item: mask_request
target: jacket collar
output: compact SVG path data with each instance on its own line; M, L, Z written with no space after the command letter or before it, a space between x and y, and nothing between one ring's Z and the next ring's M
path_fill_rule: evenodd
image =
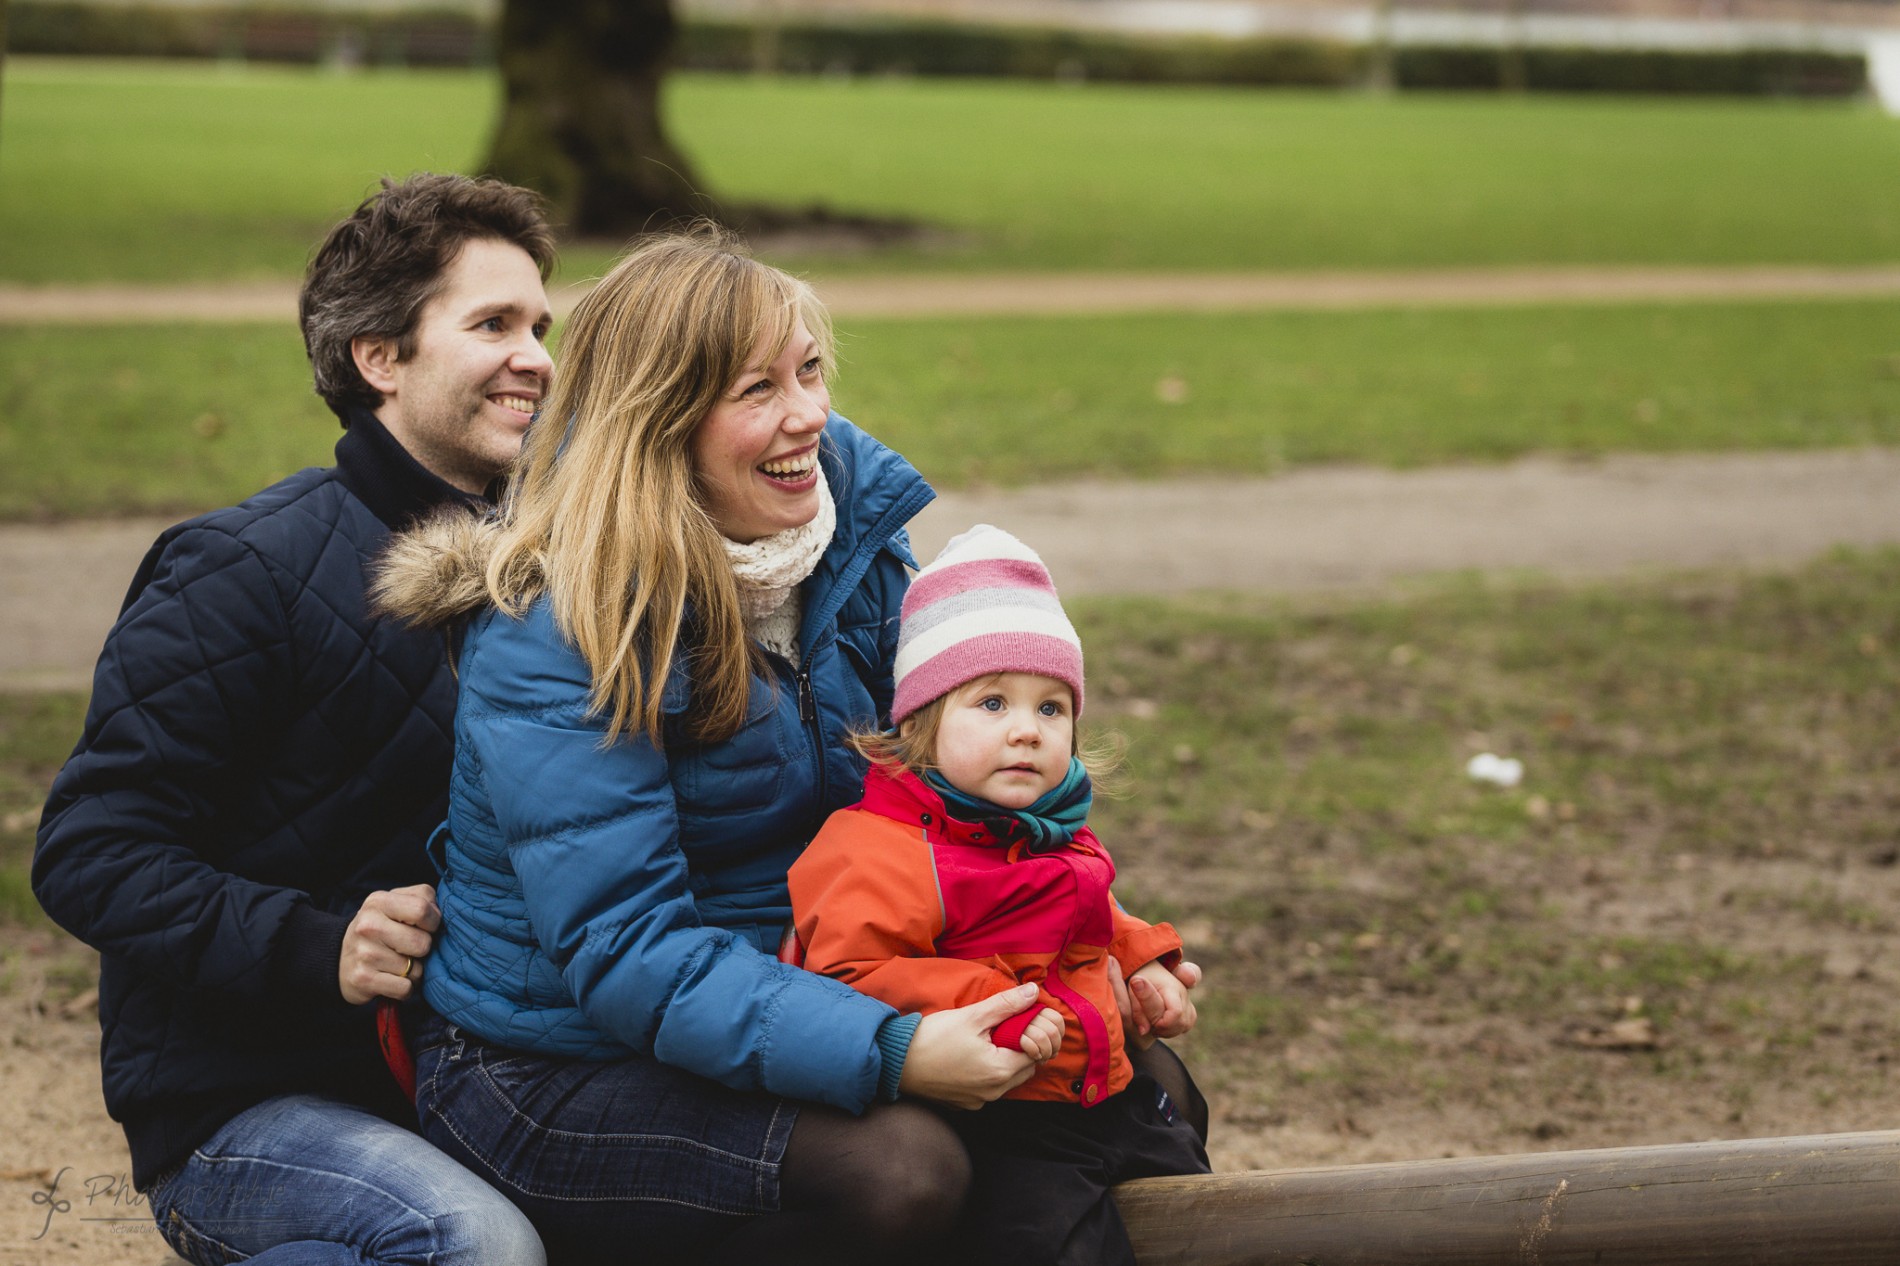
M1003 843L984 825L966 822L949 815L938 792L902 766L873 764L867 773L864 796L858 807L902 823L919 825L930 839L957 845L994 848ZM1097 855L1102 851L1091 829L1083 826L1066 848ZM1009 846L1012 862L1024 851L1020 844ZM1066 849L1055 849L1045 856L1058 855Z
M838 509L833 539L806 584L806 608L800 642L800 661L809 659L817 632L830 626L843 602L862 579L878 552L888 547L910 568L917 567L903 527L937 495L907 460L834 412L828 419L819 456Z
M352 408L345 422L346 430L334 449L338 479L383 523L392 530L400 529L442 505L461 504L483 509L491 499L466 493L428 470L409 453L368 409Z

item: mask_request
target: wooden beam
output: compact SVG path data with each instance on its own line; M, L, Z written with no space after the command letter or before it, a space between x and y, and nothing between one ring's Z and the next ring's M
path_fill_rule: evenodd
M1582 1266L1893 1266L1900 1261L1900 1130L1364 1165L1143 1180L1123 1185L1116 1192L1142 1266Z

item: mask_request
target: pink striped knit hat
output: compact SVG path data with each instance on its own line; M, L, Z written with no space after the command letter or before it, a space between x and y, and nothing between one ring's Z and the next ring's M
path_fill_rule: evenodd
M1034 673L1063 681L1072 688L1078 717L1083 703L1083 657L1078 635L1063 611L1047 569L1037 553L1008 532L981 523L952 539L916 577L904 599L895 667L894 725L926 704L975 679L1002 672Z

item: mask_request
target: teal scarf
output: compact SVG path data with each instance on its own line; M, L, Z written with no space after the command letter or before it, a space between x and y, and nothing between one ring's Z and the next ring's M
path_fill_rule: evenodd
M942 796L947 813L962 821L983 823L1002 841L1024 840L1031 854L1047 853L1068 844L1085 824L1092 801L1092 785L1080 760L1074 758L1063 781L1028 807L1020 810L1008 809L958 790L933 769L923 775L924 782Z

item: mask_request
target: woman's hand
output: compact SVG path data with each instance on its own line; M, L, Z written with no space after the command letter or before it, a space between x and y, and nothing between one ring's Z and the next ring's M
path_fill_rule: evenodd
M999 1024L1036 1003L1039 988L1031 982L968 1006L924 1016L913 1036L899 1081L900 1093L933 1100L958 1108L974 1110L1030 1079L1038 1061L1021 1051L1003 1050L992 1043L990 1034Z

